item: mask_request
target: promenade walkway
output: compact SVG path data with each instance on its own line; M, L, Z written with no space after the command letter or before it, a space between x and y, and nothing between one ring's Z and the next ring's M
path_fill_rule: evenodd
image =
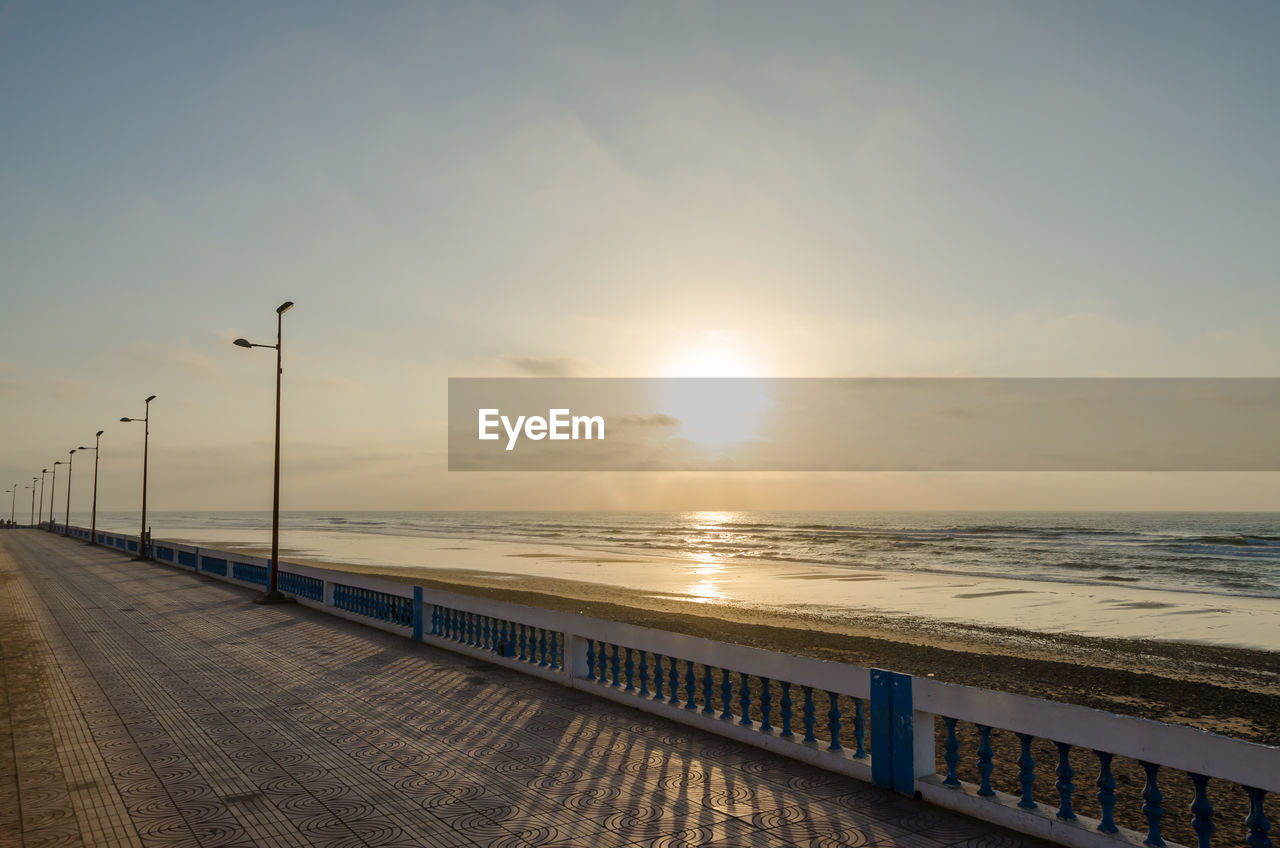
M298 606L257 607L250 591L35 530L0 531L0 846L217 846L731 846L1040 846L1028 839L868 786L505 669L483 664Z

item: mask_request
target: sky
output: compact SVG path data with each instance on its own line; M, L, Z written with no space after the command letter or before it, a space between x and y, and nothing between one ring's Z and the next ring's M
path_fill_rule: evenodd
M1280 240L1274 237L1280 217L1280 6L1270 2L841 3L44 3L0 1L0 483L21 486L103 428L99 508L132 509L140 497L141 424L123 424L152 393L150 509L269 509L271 493L272 351L232 347L236 336L271 343L278 303L297 303L284 319L283 507L295 509L1278 509L1278 474L696 474L450 473L446 470L447 378L540 376L985 377L1267 377L1280 375ZM87 507L86 455L76 454L73 511Z

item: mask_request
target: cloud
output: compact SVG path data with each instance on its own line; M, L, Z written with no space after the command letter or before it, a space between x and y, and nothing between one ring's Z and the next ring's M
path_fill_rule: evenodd
M367 387L364 383L338 375L327 375L322 377L305 379L301 381L310 388L314 388L328 394L355 395L364 393Z
M138 342L121 349L120 353L130 361L146 363L150 367L157 363L168 364L190 377L204 379L222 379L226 374L226 370L201 353L181 345L150 342Z
M585 364L577 360L564 357L538 357L507 355L503 360L524 374L540 377L567 377L580 375L585 368Z
M679 419L670 415L662 413L658 413L650 415L633 415L623 416L617 419L618 423L628 425L646 427L677 427L681 423Z

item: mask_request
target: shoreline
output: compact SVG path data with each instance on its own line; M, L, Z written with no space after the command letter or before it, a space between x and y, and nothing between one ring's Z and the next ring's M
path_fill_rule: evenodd
M573 543L353 532L344 530L293 530L288 533L285 556L343 566L369 566L407 573L447 570L466 576L525 581L552 579L608 587L654 600L692 601L719 609L750 609L809 620L879 622L878 630L902 618L914 632L922 621L948 632L948 642L961 633L1017 631L1148 641L1168 641L1280 652L1280 598L1246 595L1219 595L1156 587L1031 579L1021 576L997 576L828 565L752 558L747 560L703 554L676 556ZM212 529L164 534L170 538L186 535L194 545L262 550L261 538L242 529Z
M1037 632L1019 628L955 623L902 615L865 615L839 621L818 611L723 604L577 580L466 568L375 565L296 555L282 549L281 560L559 611L667 630L710 639L865 666L875 666L965 685L999 690L1180 724L1272 746L1280 742L1280 652L1158 639L1140 639ZM261 545L218 543L222 550L269 557Z

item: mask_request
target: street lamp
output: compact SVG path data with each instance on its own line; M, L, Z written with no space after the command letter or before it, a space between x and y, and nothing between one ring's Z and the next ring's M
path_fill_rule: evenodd
M234 344L245 348L262 347L275 349L277 353L274 466L273 485L273 497L272 540L268 590L261 598L257 599L256 603L283 603L292 600L278 590L279 538L280 451L281 393L282 358L282 315L295 305L289 300L277 307L277 341L275 345L258 344L252 343L243 338L235 339Z
M56 469L58 465L65 464L60 461L56 461L52 464L53 468L50 490L50 521L49 532L56 532L56 528L54 514L54 510L56 486Z
M32 496L31 513L29 522L29 526L34 527L35 525L35 508L36 486L37 478L33 476L32 481L32 485L24 488L30 488L32 492Z
M96 544L96 496L98 473L98 462L99 456L100 438L104 431L99 429L96 434L95 446L91 448L82 445L78 449L82 451L91 450L95 452L95 459L91 523L91 532L89 542L92 545Z
M5 490L5 493L11 493L11 524L14 523L16 496L18 488L18 483L15 482L11 490Z
M43 495L45 475L48 473L48 469L42 469L40 480L41 484L40 489L40 496L39 501L40 505L37 526L43 522Z
M77 449L71 449L69 452L68 469L67 486L66 507L64 525L64 537L69 535L69 511L71 491L72 458Z
M140 421L144 423L144 460L142 498L142 506L141 527L139 545L139 555L134 559L141 560L150 560L147 549L146 540L146 512L147 490L148 458L149 430L149 403L157 397L153 395L145 399L145 411L143 419L123 417L119 420L124 423Z

